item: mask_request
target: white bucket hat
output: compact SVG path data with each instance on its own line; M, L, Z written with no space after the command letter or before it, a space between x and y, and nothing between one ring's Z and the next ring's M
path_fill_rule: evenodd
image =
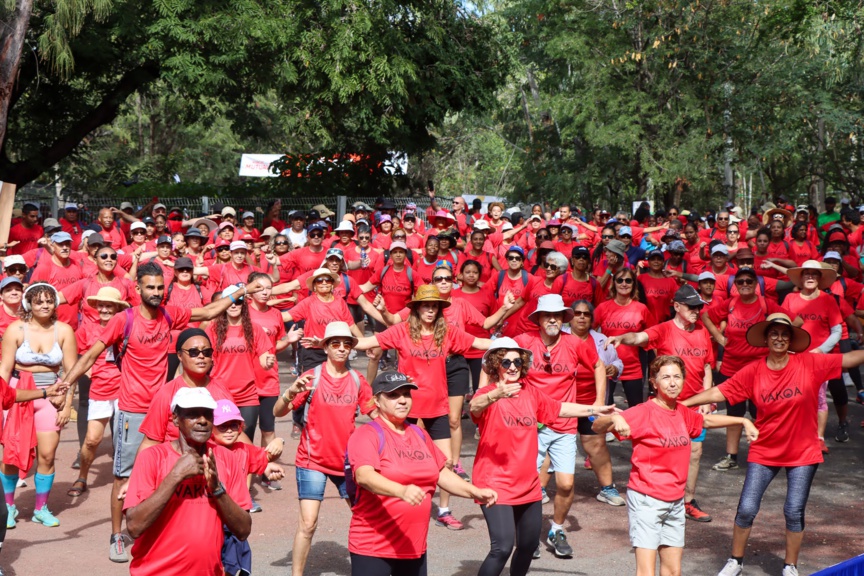
M324 336L321 341L324 345L329 340L337 337L348 338L352 340L352 347L357 344L358 340L351 332L350 328L346 322L338 321L331 322L327 325Z
M484 363L491 352L503 349L510 350L514 350L527 353L529 357L529 364L532 362L533 354L530 350L520 347L513 338L505 337L494 339L483 356Z
M564 313L564 317L563 322L566 323L570 322L574 316L574 311L565 305L562 297L558 294L548 294L541 296L538 300L537 309L528 316L528 319L536 324L539 324L539 315L542 313Z

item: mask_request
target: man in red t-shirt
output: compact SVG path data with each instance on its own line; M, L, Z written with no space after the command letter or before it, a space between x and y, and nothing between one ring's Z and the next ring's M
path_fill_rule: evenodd
M115 222L113 211L109 208L102 208L99 212L97 223L101 225L100 235L105 239L106 243L111 245L116 250L120 250L127 245L125 234L120 229Z
M79 214L79 209L77 203L67 203L65 206L64 215L58 220L63 230L71 235L74 248L80 246L83 232L83 228L78 218Z
M223 573L221 554L224 535L223 526L239 540L245 541L251 531L251 517L247 511L252 506L240 460L229 450L221 446L207 446L212 434L216 403L206 388L182 388L175 395L171 405L175 423L180 433L177 440L143 450L130 482L124 505L129 535L136 539L130 571L133 576L154 576L164 574L219 574ZM190 537L190 529L194 530L194 537Z
M141 298L141 304L113 317L94 344L76 363L65 377L65 382L74 382L89 370L103 352L110 347L107 359L118 363L121 373L121 385L113 436L118 439L114 455L114 482L111 499L112 535L121 532L122 501L117 497L129 477L140 445L145 437L139 430L155 393L166 381L169 350L171 346L171 331L185 329L189 323L211 320L229 308L238 299L233 295L218 299L204 307L185 309L170 305L162 306L165 290L165 284L162 268L153 262L139 266L137 274L137 290ZM244 295L253 294L263 289L261 282L253 281L244 287Z
M7 250L7 255L23 254L37 248L37 241L42 238L44 234L43 228L38 224L39 214L39 207L34 204L26 203L22 209L22 213L21 222L11 227L8 239L8 243L18 242L13 246L9 246Z
M697 324L705 302L700 297L696 289L689 285L684 285L674 294L673 305L676 314L671 320L652 326L642 332L632 332L617 336L612 336L607 339L607 345L617 346L620 344L640 346L657 351L658 356L677 356L684 362L686 372L684 385L678 398L682 401L712 387L713 383L712 366L714 362L714 353L713 344L707 329ZM710 522L712 517L700 509L694 498L702 450L702 443L705 437L704 433L691 442L691 455L684 500L686 518L701 522ZM703 415L712 413L709 405L698 408Z
M53 234L51 238L53 253L49 258L47 254L40 258L31 276L30 283L41 282L47 282L59 291L75 283L85 277L82 267L79 262L71 260L72 248L72 238L68 233L60 231ZM57 316L59 320L68 324L75 330L78 326L78 305L62 304L57 307Z

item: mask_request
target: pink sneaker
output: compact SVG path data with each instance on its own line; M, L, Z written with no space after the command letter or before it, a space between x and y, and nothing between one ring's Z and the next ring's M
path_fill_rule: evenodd
M593 468L589 456L586 456L584 460L584 468L587 470L592 470Z
M457 462L454 466L453 471L461 478L467 482L470 482L470 478L469 476L462 466L461 462Z
M436 521L436 525L445 527L450 530L458 531L463 529L464 527L463 523L454 517L451 512L447 512L442 515L438 515Z

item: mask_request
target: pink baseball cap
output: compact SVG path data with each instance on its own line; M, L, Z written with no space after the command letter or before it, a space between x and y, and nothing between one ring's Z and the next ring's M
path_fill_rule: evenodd
M216 403L216 408L214 411L214 426L218 426L231 421L244 421L238 407L232 402L228 400L218 400Z

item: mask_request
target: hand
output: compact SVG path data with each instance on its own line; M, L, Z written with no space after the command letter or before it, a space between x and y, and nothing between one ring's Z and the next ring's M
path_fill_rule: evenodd
M413 506L416 506L422 503L426 495L422 489L412 483L403 487L402 495L400 497L403 501Z
M279 458L282 454L285 442L283 438L276 438L269 443L265 449L268 454L268 456L271 461Z
M375 298L372 303L375 308L380 312L385 311L385 307L382 294L377 294Z
M623 337L621 336L610 336L605 340L604 345L604 350L608 350L609 346L616 348L622 343Z
M472 492L472 497L476 500L485 505L487 508L493 506L497 502L498 496L497 492L488 488L476 488Z
M307 390L306 385L314 378L310 375L306 376L302 376L297 378L288 389L287 391L292 394L295 395L299 394Z
M64 409L66 404L67 398L66 394L61 394L63 395L53 396L49 395L48 398L49 402L53 405L58 412Z
M522 387L519 383L499 383L497 389L499 392L501 398L508 398L517 396Z
M613 380L617 379L618 375L618 368L613 365L607 365L606 368L606 374L608 379Z
M54 384L46 388L45 389L48 397L65 397L67 392L70 387L69 383L59 380Z
M296 324L294 324L287 334L285 338L283 338L292 344L298 342L302 337L303 333L303 329Z
M267 478L272 481L279 480L283 479L285 475L283 469L277 463L272 462L267 465L263 474Z
M128 489L128 478L125 478L121 486L119 487L118 491L117 500L124 500L126 496Z
M37 240L37 246L44 247L42 246L47 246L49 242L47 238L43 237L42 237ZM7 244L7 248L11 245Z
M260 356L259 361L263 369L268 370L274 366L276 362L276 355L270 352L265 352Z
M20 241L16 240L17 241L13 241L6 243L6 247L7 249L18 245L19 243L20 245ZM44 238L40 238L41 241Z
M607 258L608 267L613 268L617 267L620 263L620 257L616 254L610 252L606 254Z
M56 426L62 429L67 425L70 419L71 415L71 404L68 404L65 408L58 412L56 418Z
M509 311L515 305L516 299L512 293L509 289L505 295L505 298L503 302L502 307L505 311Z
M601 416L612 415L616 414L617 408L613 403L612 405L594 404L592 406L594 410L594 414Z
M220 483L216 462L213 449L209 448L208 453L203 456L203 472L209 491L213 492L219 489Z
M622 438L630 436L630 429L629 425L624 418L618 414L612 415L612 421L614 425L613 429Z
M707 405L703 405L698 408L699 413L703 415L710 415L712 411L712 406L709 404L705 404Z
M190 448L187 448L186 452L176 461L172 471L182 480L204 474L204 463L203 458Z
M311 337L308 336L301 338L300 343L305 348L321 348L321 338L317 337Z
M745 419L743 424L745 434L749 442L754 442L758 439L759 433L758 429L755 426L749 419Z
M256 280L252 282L245 285L246 290L246 294L250 295L261 291L265 288L264 284L260 280L256 279ZM270 283L268 280L268 286Z

